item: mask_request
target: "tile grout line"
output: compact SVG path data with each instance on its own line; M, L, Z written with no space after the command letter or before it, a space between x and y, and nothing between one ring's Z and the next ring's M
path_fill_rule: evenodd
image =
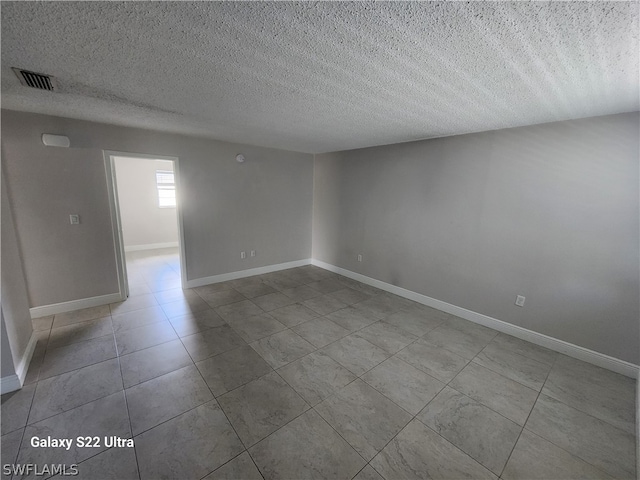
M518 444L526 425L537 403L546 382L557 360L557 356L554 360L553 364L547 373L545 380L540 388L536 397L536 399L533 403L528 415L523 424L520 432L511 450L503 468L500 473L500 477L501 477L509 462L517 444Z

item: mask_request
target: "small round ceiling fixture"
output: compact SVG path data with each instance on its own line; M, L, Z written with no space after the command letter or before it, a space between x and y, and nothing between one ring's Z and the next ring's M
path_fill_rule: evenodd
M243 163L245 160L245 156L242 154L237 154L235 158L238 163Z

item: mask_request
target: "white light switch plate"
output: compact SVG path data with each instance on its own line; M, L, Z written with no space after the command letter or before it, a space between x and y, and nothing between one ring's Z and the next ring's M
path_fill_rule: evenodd
M80 220L79 215L75 214L72 214L69 216L70 220L70 224L75 225L80 224Z

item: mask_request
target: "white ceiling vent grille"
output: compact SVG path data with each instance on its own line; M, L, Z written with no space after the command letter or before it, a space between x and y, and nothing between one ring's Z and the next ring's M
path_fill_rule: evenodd
M57 90L57 86L55 77L48 75L29 71L16 68L12 68L19 79L22 85L42 90L55 91Z

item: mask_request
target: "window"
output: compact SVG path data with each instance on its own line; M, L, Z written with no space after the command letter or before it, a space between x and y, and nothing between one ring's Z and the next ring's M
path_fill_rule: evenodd
M175 182L173 171L161 170L156 170L156 178L158 194L159 206L161 208L169 208L176 207Z

